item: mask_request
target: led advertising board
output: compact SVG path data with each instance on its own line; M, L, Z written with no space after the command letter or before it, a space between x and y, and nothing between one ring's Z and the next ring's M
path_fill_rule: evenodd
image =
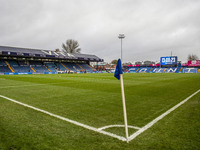
M177 65L177 56L170 56L172 57L169 56L167 57L161 57L160 60L160 65Z

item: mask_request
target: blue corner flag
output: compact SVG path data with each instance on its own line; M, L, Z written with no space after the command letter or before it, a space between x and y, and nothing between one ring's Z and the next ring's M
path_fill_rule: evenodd
M122 69L121 59L118 59L117 65L115 70L114 77L116 77L119 81L120 79L120 74L123 74Z

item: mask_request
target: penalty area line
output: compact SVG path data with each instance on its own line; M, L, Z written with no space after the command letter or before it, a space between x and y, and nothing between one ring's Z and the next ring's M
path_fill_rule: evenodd
M79 122L63 117L49 112L35 107L26 104L15 100L2 95L0 95L0 97L8 100L28 108L35 110L39 112L41 112L48 115L59 119L70 123L76 125L87 129L96 132L112 137L122 141L126 141L126 138L121 136L119 136L115 134L108 132L100 130L97 129L99 128L97 128L83 124Z
M191 95L189 96L185 99L170 109L168 110L164 113L158 117L156 118L152 121L140 129L130 136L129 135L128 141L131 141L132 140L142 133L148 129L160 120L162 119L177 108L186 102L195 95L199 92L200 92L200 89L198 90Z

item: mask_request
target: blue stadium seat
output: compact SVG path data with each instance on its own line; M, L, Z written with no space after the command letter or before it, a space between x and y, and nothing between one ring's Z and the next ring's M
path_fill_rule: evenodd
M184 68L183 71L183 73L197 73L198 72L198 68Z
M33 72L31 68L29 67L31 66L13 66L13 70L17 73L24 73L29 72Z
M152 67L142 67L136 72L141 73L149 73L149 72Z
M48 68L48 69L52 71L50 72L57 72L56 68L57 68L55 64L53 63L55 62L44 62L44 63Z
M172 67L174 68L166 68L165 73L176 73L177 69L178 68Z
M0 66L7 66L7 65L4 60L0 59Z
M0 66L0 73L11 73L12 72L9 68L8 66Z
M152 73L163 73L166 68L155 68L150 71Z
M49 72L49 70L44 66L43 65L41 66L37 65L39 66L32 66L33 68L36 72L34 73L40 73L44 74L45 72Z
M93 72L93 69L87 64L83 64L79 63L80 66L85 70L87 71L85 72Z
M8 60L6 61L10 64L9 65L13 67L14 66L19 66L19 65L16 60Z
M132 67L128 69L128 72L131 73L136 73L136 72L138 68Z
M67 70L61 63L57 62L55 64L57 69L60 71L67 71Z
M79 70L83 69L81 68L76 64L74 63L67 63L65 62L63 63L70 71L79 72Z

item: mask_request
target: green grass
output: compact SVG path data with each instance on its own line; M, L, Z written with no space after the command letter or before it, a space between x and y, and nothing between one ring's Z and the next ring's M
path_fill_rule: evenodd
M161 120L149 129L137 137L129 143L123 142L111 137L97 133L55 118L19 105L2 98L0 98L0 149L71 149L107 149L131 149L198 149L200 146L200 132L199 128L200 124L200 92L187 102ZM109 125L118 124L124 124L123 117L120 83L112 74L71 74L63 75L57 74L55 75L32 75L0 76L0 94L27 104L50 112L97 128ZM200 74L124 74L124 83L127 108L128 124L135 126L142 127L166 111L192 94L200 88ZM110 128L105 130L121 136L125 136L123 128ZM137 130L130 129L131 134Z

